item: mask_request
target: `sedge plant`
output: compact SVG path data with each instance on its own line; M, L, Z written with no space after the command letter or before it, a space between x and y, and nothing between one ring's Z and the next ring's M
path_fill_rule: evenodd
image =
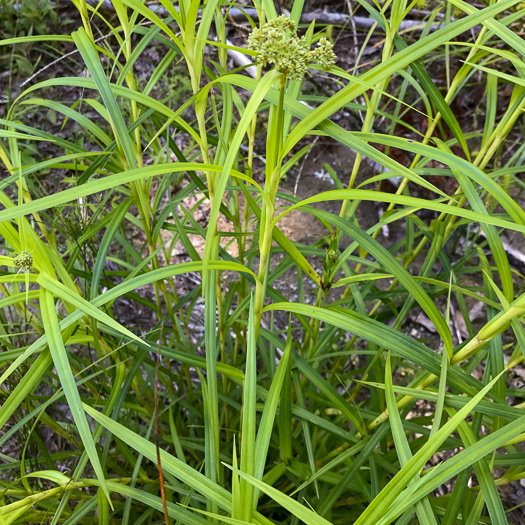
M0 446L0 523L289 524L428 524L519 523L520 503L508 495L525 475L525 397L519 380L525 355L525 283L519 251L525 233L523 115L525 105L523 3L517 0L424 2L401 0L353 2L352 11L372 22L363 29L351 18L344 27L302 22L307 3L295 0L283 16L271 0L236 5L220 0L160 0L156 10L139 0L112 0L101 5L75 0L75 27L70 34L3 38L0 49L17 54L17 47L50 39L71 49L51 77L45 69L8 102L0 122L0 239ZM326 169L334 188L300 199L288 190L287 176L299 176L305 170ZM291 214L323 231L321 238L294 238L282 223ZM315 153L320 143L336 152L352 150L352 162L317 165ZM344 43L349 30L364 32L349 64ZM170 93L170 78L187 78L187 91ZM474 94L481 93L470 111L457 111L458 104ZM231 60L240 53L251 60L257 74ZM48 125L34 115L50 112L57 118Z

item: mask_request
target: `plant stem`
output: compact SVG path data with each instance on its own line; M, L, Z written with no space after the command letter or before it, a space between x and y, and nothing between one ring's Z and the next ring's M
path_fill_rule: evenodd
M276 195L281 175L282 160L280 158L282 147L282 139L284 116L284 100L286 89L286 78L283 74L279 80L279 99L276 118L277 118L276 125L271 127L276 137L269 137L268 144L273 148L274 152L275 165L267 167L267 176L265 188L268 192L270 204L264 200L260 226L260 238L259 242L260 250L260 259L258 275L256 286L255 301L254 305L255 311L255 329L257 334L259 330L264 302L265 280L271 249L275 203Z

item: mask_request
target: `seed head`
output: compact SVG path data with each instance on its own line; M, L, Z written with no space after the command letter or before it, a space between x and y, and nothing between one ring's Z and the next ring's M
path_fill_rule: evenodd
M33 264L33 257L31 253L27 251L22 251L20 254L15 257L14 258L14 262L16 266L26 270L30 270L32 268Z
M323 69L328 69L334 65L336 57L335 53L333 51L333 44L327 39L324 37L319 40L317 47L311 52L312 56L312 60L316 61Z
M327 69L333 65L336 57L333 51L333 45L325 38L320 39L317 47L312 52L309 48L305 37L299 37L297 33L296 22L283 15L264 24L262 28L254 28L248 39L249 49L258 52L257 62L263 65L274 63L276 70L293 80L299 80L307 72L310 62L315 61L323 68Z

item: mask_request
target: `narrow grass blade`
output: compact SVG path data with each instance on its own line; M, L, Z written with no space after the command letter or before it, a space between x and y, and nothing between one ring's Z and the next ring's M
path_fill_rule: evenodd
M409 462L412 457L412 453L405 432L395 399L392 380L392 374L390 354L388 354L385 369L385 394L390 424L397 454L399 458L402 468ZM437 524L438 523L434 514L429 500L426 498L421 501L416 503L416 511L420 524L424 525L429 524ZM414 479L420 478L416 475Z
M478 460L474 465L475 472L481 487L481 492L492 522L504 525L508 523L504 508L495 483L493 474L487 457ZM458 430L466 448L474 445L477 441L475 434L466 422L462 422L458 427ZM447 411L451 417L454 415L453 409L448 409Z
M97 54L90 39L84 29L80 28L77 32L72 32L72 37L86 64L95 82L106 107L109 113L115 137L124 154L129 167L133 168L137 167L136 157L132 142L125 122L109 85L108 81Z
M290 372L289 365L291 358L292 339L291 334L291 325L289 322L287 341L286 347L281 358L265 401L255 445L255 472L254 476L258 479L262 479L271 437L282 387L285 379L285 374Z
M64 301L74 305L88 315L110 326L123 335L137 341L142 341L141 339L117 322L107 314L101 311L83 298L79 294L74 292L54 278L43 272L39 274L37 281L41 286L57 297L59 297Z
M354 200L376 202L394 203L418 209L430 209L451 215L465 218L475 222L479 222L525 233L525 223L514 223L504 219L488 215L487 213L460 208L436 200L422 199L403 195L399 195L369 190L356 190L334 190L320 193L316 195L303 200L295 204L278 215L274 221L276 225L277 223L290 212L303 206L318 202L322 202L336 200Z
M206 459L206 473L212 481L217 482L219 471L220 437L218 398L218 385L217 368L218 354L217 319L216 270L210 268L207 272L207 278L204 286L206 290L204 327L205 331L206 359L206 367L207 377L206 382L202 384L207 393L207 401L208 411L207 424L205 436L207 450Z
M219 166L196 163L177 163L179 162L156 165L146 166L123 172L98 179L89 182L60 192L54 195L50 195L22 204L18 206L0 211L0 222L14 219L18 217L41 211L110 189L115 188L122 184L127 184L142 179L148 179L152 177L169 173L187 172L193 170L216 172L221 172L223 168ZM235 176L238 174L241 178L245 176L232 169L231 174Z
M256 463L256 388L257 382L256 359L256 343L254 309L254 300L252 295L250 299L250 304L248 330L248 342L246 350L246 357L245 378L243 392L242 425L241 440L241 453L240 470L250 476L255 475ZM253 509L253 504L249 504L254 500L254 491L253 486L244 479L241 479L240 486L241 501L243 501L243 520L250 523L252 521Z
M298 354L294 354L292 357L294 363L302 373L326 398L333 406L339 408L356 428L363 437L367 432L366 428L358 408L349 404L325 378L324 378Z
M84 411L82 409L82 403L69 362L62 338L62 333L58 322L53 294L41 287L40 303L45 331L48 338L49 349L70 409L84 447L97 476L105 496L111 505L109 492L104 474Z
M285 494L269 485L237 469L236 473L242 478L264 493L290 512L295 516L308 525L331 525L330 522L320 516L308 508L302 505Z

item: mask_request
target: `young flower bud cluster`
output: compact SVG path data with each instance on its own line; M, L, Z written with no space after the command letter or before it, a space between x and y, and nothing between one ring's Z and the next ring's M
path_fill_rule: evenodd
M30 270L32 268L33 264L33 257L31 253L27 251L22 251L21 253L14 258L14 263L16 266L26 270Z
M333 51L333 44L325 38L320 39L316 48L311 52L305 37L298 37L296 23L284 15L277 18L266 23L261 29L255 28L248 38L249 49L258 52L257 62L263 65L273 63L277 71L282 73L291 80L300 80L307 71L310 62L317 62L323 69L327 69L333 65L336 57Z

